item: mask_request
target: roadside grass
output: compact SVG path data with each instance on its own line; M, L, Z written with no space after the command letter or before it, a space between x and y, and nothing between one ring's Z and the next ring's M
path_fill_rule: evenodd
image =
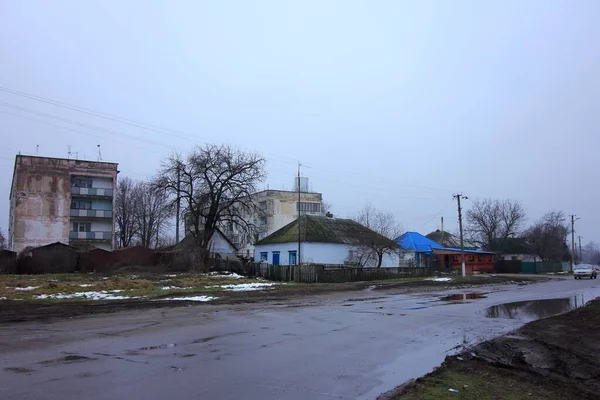
M537 379L532 376L527 379L518 371L492 366L488 364L474 361L462 362L454 360L451 364L451 368L441 368L433 373L418 380L404 389L402 393L390 398L394 400L443 400L447 399L470 400L494 400L498 399L513 400L535 400L564 399L561 395L544 383L543 378ZM449 389L459 390L451 393Z
M224 290L220 285L232 285L256 282L256 280L241 278L232 278L221 276L212 276L205 274L179 274L175 276L162 274L149 274L145 274L105 276L101 274L60 274L38 275L0 275L0 299L31 301L78 301L85 300L85 298L60 299L35 299L40 295L72 294L87 292L114 292L117 296L152 298L165 297L171 294L178 295L202 292L218 292Z

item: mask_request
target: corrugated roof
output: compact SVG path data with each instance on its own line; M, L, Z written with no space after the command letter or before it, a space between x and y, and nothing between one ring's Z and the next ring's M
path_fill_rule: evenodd
M300 234L302 242L339 243L353 245L370 245L375 243L385 245L395 246L396 244L391 240L354 221L350 219L340 219L321 216L305 215L300 218ZM263 239L257 242L256 245L297 242L298 240L298 218L296 220L287 225Z
M411 251L428 253L433 251L433 249L441 249L444 247L432 240L416 232L406 232L395 240L402 248L402 249Z

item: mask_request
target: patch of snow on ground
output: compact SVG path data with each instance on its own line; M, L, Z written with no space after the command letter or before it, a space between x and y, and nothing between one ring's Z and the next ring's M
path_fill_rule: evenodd
M160 299L163 300L170 300L189 301L193 301L206 302L218 299L218 297L206 296L197 296L193 297L184 297L170 298Z
M82 287L88 287L95 286L95 284L82 284L78 286Z
M192 287L184 287L168 286L164 286L159 289L164 290L175 290L180 289L178 290L187 289L192 289Z
M425 279L428 280L440 282L445 282L452 281L452 278L448 277L438 277L436 278L429 278Z
M29 291L34 290L40 287L38 286L29 286L27 287L15 287L14 290L17 291Z
M223 278L242 279L248 279L246 276L240 275L236 273L230 272L212 272L208 275L214 278Z
M5 297L0 297L0 300L7 300L7 298Z
M207 288L220 288L231 291L256 291L275 286L278 283L247 283L243 284L231 284L225 285L207 286Z
M108 291L94 292L95 291L87 292L83 292L68 294L64 294L60 293L56 294L44 294L36 296L35 295L35 299L77 299L100 300L120 300L131 299L135 297L118 296L114 296L114 293L120 292L123 290L114 290L109 292Z
M172 278L174 278L178 276L175 274L171 274L169 275L165 275L165 277Z

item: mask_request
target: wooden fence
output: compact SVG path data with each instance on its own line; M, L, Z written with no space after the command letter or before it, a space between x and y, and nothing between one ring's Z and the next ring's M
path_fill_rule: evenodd
M435 272L435 268L406 267L394 268L364 268L340 266L322 265L294 265L290 266L286 265L276 265L251 263L244 265L239 265L234 268L230 265L228 266L224 263L215 263L214 270L223 271L227 270L245 275L251 277L261 277L273 281L311 283L336 283L365 281L433 276Z

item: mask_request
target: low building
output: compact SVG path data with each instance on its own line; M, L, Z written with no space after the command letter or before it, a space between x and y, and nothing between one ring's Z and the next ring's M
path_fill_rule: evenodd
M446 247L416 232L407 232L395 240L401 247L401 264L406 266L425 267L435 267L441 272L462 271L462 265L461 248ZM464 249L465 259L466 273L471 274L474 272L494 272L494 267L495 253L485 251L469 249Z
M19 252L27 247L38 247L57 242L74 246L91 245L108 250L114 249L114 223L113 212L118 164L114 163L16 155L10 198L8 245L10 250Z
M436 249L443 249L443 246L436 242L416 232L406 232L395 240L401 249L400 256L400 262L402 266L413 267L424 267L439 266L439 260L433 251Z
M340 265L345 263L353 258L353 253L362 247L374 244L388 245L392 247L397 247L393 241L350 219L340 219L326 216L304 215L256 243L255 248L255 261L259 262L264 261L274 265L295 265L299 263L329 264ZM397 254L384 256L381 267L398 267L399 261ZM298 247L300 237L300 260L298 260Z
M461 246L460 237L452 234L446 231L443 231L438 229L426 235L425 237L432 240L442 246L448 248L460 248ZM463 245L466 250L477 250L477 245L467 240L463 239Z

